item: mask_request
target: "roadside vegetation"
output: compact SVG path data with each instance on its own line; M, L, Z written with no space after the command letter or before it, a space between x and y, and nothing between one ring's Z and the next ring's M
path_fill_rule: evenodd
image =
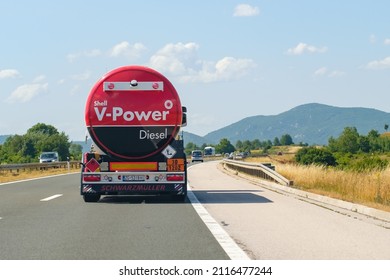
M64 132L60 132L53 126L42 123L38 123L27 130L26 134L20 135L13 135L7 138L4 143L0 147L0 164L23 163L39 162L38 157L43 152L51 152L53 151L58 152L60 161L65 161L69 158L71 160L77 160L81 159L82 148L81 145L75 144L69 141L68 137Z
M204 144L200 147L192 143L188 143L185 148L188 155L193 150L202 150L207 146L214 146L217 154L224 156L232 153L250 155L243 160L255 162L270 162L276 166L276 170L285 177L293 181L296 188L384 210L390 212L390 132L381 134L375 130L370 131L367 135L360 135L355 127L346 127L338 138L330 138L327 145L321 146L309 146L305 143L294 144L291 136L286 134L272 140L260 141L259 139L238 141L233 145L228 139L224 138L216 145ZM61 160L65 160L68 156L71 160L79 160L81 156L81 146L71 143L63 132L59 133L55 127L44 124L37 124L28 130L26 134L9 136L0 148L0 164L37 162L39 154L44 151L58 151ZM0 172L0 183L5 182L69 172L68 170L55 169L21 172ZM389 127L385 125L386 132Z
M331 137L326 146L309 146L305 143L293 144L290 135L284 135L280 139L276 138L272 141L261 141L257 140L251 141L238 141L235 146L235 153L250 152L245 161L256 162L271 162L276 168L277 172L295 182L293 187L307 191L383 210L390 211L390 133L380 134L377 130L372 130L366 135L360 135L355 127L346 127L338 138ZM386 132L389 126L385 125Z
M40 170L19 170L19 172L6 170L7 171L0 171L0 184L3 183L12 182L16 181L36 178L40 178L46 176L50 176L54 175L65 174L75 172L80 172L80 168L72 168L69 170L66 168L50 168L52 169Z
M347 127L338 138L330 138L327 146L317 146L303 147L293 153L286 155L282 157L275 154L268 157L275 165L278 172L287 178L294 181L294 187L308 191L383 210L390 212L390 136L388 133L380 134L374 130L370 131L367 135L360 135L354 127Z
M386 211L390 211L390 168L366 171L368 172L360 172L348 170L344 170L335 168L328 168L324 166L314 165L281 164L276 162L275 166L278 173L289 179L294 181L294 187L307 191L339 199L368 206Z
M0 164L11 164L34 163L39 162L38 156L43 152L49 152L53 151L58 152L60 161L73 160L81 160L82 149L81 145L75 144L69 141L67 136L64 132L60 132L53 126L42 123L38 123L27 130L26 134L20 135L13 135L8 137L2 145L0 145ZM70 166L74 169L69 170L66 168L55 168L40 170L2 170L0 167L0 183L2 183L39 177L78 171L73 165Z

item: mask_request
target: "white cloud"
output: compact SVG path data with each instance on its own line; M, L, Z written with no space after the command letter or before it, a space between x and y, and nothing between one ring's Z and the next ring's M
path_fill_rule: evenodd
M304 43L300 43L295 47L291 48L287 50L287 54L294 55L301 55L305 53L323 53L327 51L327 47L317 47Z
M125 41L115 45L110 51L108 56L115 57L123 56L129 59L131 59L138 58L146 48L142 43L136 43L132 45L131 44Z
M73 62L77 59L81 57L96 57L101 55L103 53L98 49L94 49L90 50L82 52L70 54L67 55L67 59L69 62Z
M204 61L198 59L197 52L200 46L195 43L189 43L185 44L181 43L175 44L168 44L151 57L150 62L150 67L162 72L175 76L182 82L214 82L223 80L236 79L241 77L247 73L247 71L257 66L251 59L239 59L231 57L225 57L216 62Z
M204 63L202 68L200 72L195 75L190 75L182 77L182 81L187 81L198 82L196 81L205 82L215 82L220 81L235 80L240 78L246 75L249 70L257 67L253 60L249 59L238 59L231 57L225 57L213 64L209 62Z
M12 103L20 102L23 103L27 102L31 100L36 96L43 92L47 91L48 87L48 83L41 84L39 83L33 83L31 84L27 84L20 86L14 90L11 94L7 99L7 102Z
M79 53L77 54L68 54L67 56L67 60L70 62L74 62L77 58L81 56L81 54Z
M88 57L96 57L101 55L103 53L98 49L94 49L84 52L84 55Z
M386 45L390 45L390 39L388 38L384 40L384 44Z
M81 87L79 86L81 85L75 85L71 88L70 93L70 95L73 95L71 96L75 95L80 92Z
M19 72L17 70L13 69L3 69L5 70L0 70L0 79L13 78L17 77L18 75L19 77Z
M150 65L151 67L161 71L167 71L175 75L181 75L185 74L189 71L191 71L190 67L197 63L197 51L200 47L195 43L191 42L186 44L181 43L173 44L168 44L161 49L154 55L150 59Z
M376 35L375 34L371 34L369 38L369 40L371 44L375 44L377 40Z
M139 57L146 48L142 43L136 43L132 45L131 46L129 42L124 41L114 46L105 54L111 57L125 57L129 59L134 59ZM67 60L72 63L73 62L82 57L97 57L102 55L103 53L101 50L97 49L93 49L91 50L69 54L67 56Z
M82 81L87 80L91 77L91 73L90 71L86 71L86 72L79 74L73 75L70 77L74 80Z
M366 66L366 68L371 69L375 69L373 70L380 69L385 69L390 68L390 56L388 57L387 57L382 60L377 60L369 62Z
M342 71L338 70L333 70L335 71L330 72L328 76L328 77L333 78L341 77L345 75L346 75L346 73Z
M250 5L246 4L240 4L236 6L234 10L233 16L238 17L247 17L259 15L260 11L258 7L254 7Z
M314 76L318 77L322 77L325 76L331 78L335 78L344 76L346 73L342 71L338 70L329 71L327 67L321 67L314 72Z
M39 83L45 80L46 78L46 76L44 75L39 75L41 76L37 76L33 81L33 83Z
M328 71L326 67L322 67L318 69L314 72L314 76L324 76L327 72Z

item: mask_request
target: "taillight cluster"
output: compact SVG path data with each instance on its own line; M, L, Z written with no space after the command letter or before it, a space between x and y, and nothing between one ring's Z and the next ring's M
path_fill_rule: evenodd
M166 177L167 181L184 181L184 174L168 174Z
M100 182L101 180L101 175L97 174L84 174L83 177L83 181L88 182Z

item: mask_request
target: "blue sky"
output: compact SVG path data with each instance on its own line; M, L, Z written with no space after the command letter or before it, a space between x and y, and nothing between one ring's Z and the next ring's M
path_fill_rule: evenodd
M39 122L50 124L69 135L70 140L81 140L85 138L84 107L87 95L95 82L108 71L123 65L144 65L154 68L171 80L188 110L188 125L185 130L201 136L249 116L278 114L299 105L314 102L343 107L368 107L390 112L390 1L337 0L319 0L197 1L164 0L136 1L129 0L89 1L0 0L0 103L0 134L24 134L28 128Z

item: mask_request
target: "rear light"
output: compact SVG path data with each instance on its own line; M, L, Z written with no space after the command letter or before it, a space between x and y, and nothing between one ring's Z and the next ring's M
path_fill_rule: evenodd
M185 176L182 174L171 174L167 175L167 181L184 181Z
M88 182L100 182L101 180L101 176L99 175L93 174L95 175L89 174L84 174L83 177L83 181Z

